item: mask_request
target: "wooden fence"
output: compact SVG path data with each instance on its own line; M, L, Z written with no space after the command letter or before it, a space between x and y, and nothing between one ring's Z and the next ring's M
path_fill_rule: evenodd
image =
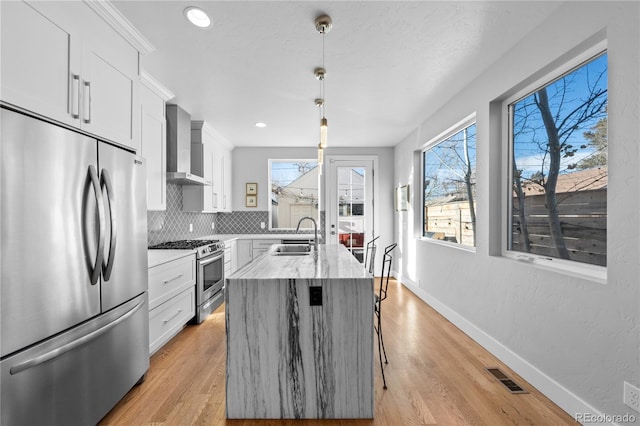
M425 220L424 224L425 228L425 235L438 239L456 242L470 246L474 246L474 239L473 230L468 202L456 202L433 206L425 206L424 215Z
M571 260L598 265L606 266L606 239L607 231L606 189L592 190L557 194L560 223L565 243L568 249ZM531 253L548 256L559 257L549 230L547 210L545 204L544 194L525 197L525 215L531 248ZM514 199L512 238L512 249L519 251L525 251L522 233L520 212L517 208L517 200Z
M606 231L607 227L606 200L606 189L592 190L558 194L559 208L559 217L564 238L571 260L597 265L606 265ZM453 241L473 246L473 230L467 202L456 202L435 206L424 207L424 234L432 238ZM525 197L525 219L528 226L531 253L546 256L559 257L552 239L547 219L544 194L529 196ZM526 252L522 238L520 213L517 209L517 199L514 198L514 204L512 225L512 250Z

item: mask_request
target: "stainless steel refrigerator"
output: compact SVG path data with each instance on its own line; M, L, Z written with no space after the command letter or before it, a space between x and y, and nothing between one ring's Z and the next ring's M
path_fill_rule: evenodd
M96 423L145 375L149 365L148 347L146 181L143 161L131 152L88 136L8 108L3 104L1 111L1 181L0 322L1 380L0 421L1 425L88 425Z

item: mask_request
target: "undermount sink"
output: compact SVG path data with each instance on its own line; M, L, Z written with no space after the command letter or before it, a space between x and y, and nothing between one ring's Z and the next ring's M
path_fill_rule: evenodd
M307 244L280 244L275 247L270 254L278 256L293 256L308 255L311 253L312 249L311 245Z

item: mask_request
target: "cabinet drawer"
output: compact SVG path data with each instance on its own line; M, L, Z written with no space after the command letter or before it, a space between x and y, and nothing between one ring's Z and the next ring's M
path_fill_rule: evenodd
M193 287L195 284L196 265L195 267L195 255L192 255L149 268L149 307L152 309L189 287Z
M163 345L182 329L182 328L195 314L195 287L191 286L180 294L149 312L149 345L150 354L156 351Z

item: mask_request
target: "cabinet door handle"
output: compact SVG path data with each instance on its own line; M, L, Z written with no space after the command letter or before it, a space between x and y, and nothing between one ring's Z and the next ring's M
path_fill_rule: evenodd
M180 274L176 276L167 280L165 280L164 279L163 284L168 284L168 283L176 280L182 277L183 275L184 274Z
M183 310L182 309L178 309L176 313L169 318L164 320L163 319L163 324L165 324L171 321L177 317L177 316L181 314Z
M227 207L227 196L225 195L223 195L223 209L226 209Z
M80 76L75 74L72 75L71 108L71 114L74 119L78 119L80 115L80 110L79 112L80 104Z
M85 81L84 84L85 88L84 93L84 100L83 111L85 112L85 116L83 121L87 124L91 124L91 85L90 81Z

